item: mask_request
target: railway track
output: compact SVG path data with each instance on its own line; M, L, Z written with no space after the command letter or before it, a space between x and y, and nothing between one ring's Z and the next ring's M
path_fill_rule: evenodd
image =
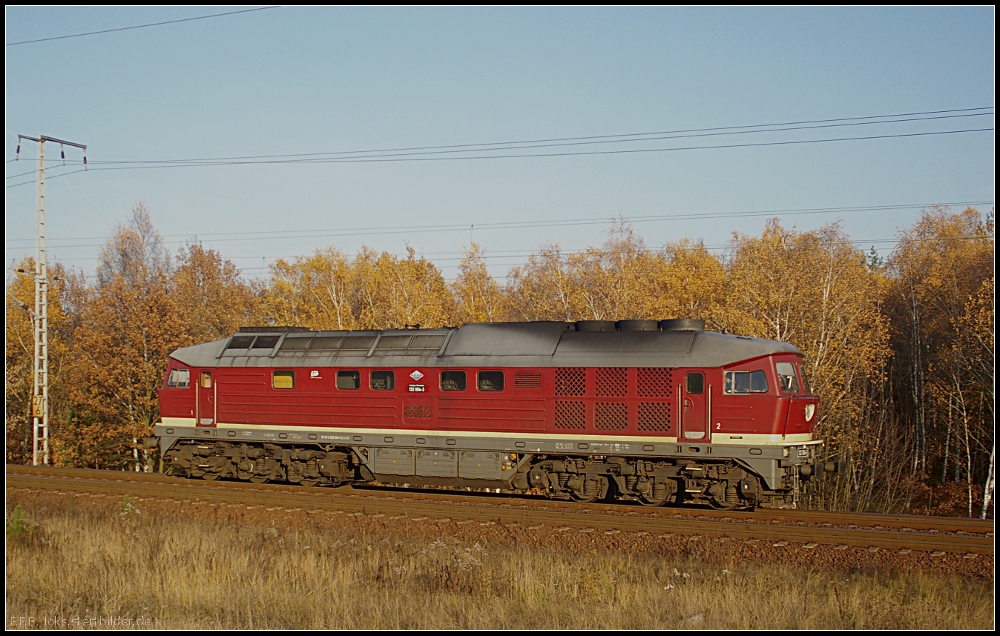
M764 509L744 514L704 509L654 508L616 504L577 504L510 496L455 494L444 491L363 488L309 489L298 486L202 481L156 474L8 465L6 486L10 492L31 492L99 497L130 497L136 501L155 500L183 504L206 504L309 514L340 514L417 521L493 524L583 532L648 534L661 537L720 538L748 541L768 541L775 545L796 543L807 549L823 546L896 550L903 553L918 550L937 554L994 555L994 522L968 519Z

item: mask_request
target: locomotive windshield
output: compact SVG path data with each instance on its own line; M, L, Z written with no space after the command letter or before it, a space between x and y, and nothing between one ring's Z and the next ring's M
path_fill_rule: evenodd
M794 364L789 362L776 362L776 368L780 386L782 391L796 393L800 391L800 388Z

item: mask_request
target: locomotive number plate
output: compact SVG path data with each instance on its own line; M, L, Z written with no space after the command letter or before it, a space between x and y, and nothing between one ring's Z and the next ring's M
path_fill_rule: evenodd
M421 384L408 384L409 392L425 392L425 385Z

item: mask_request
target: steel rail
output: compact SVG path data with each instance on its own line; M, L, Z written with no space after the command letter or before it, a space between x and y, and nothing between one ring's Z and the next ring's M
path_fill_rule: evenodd
M192 480L158 481L90 479L70 478L58 475L20 474L8 474L7 487L16 491L101 496L128 496L136 500L153 499L188 504L226 505L275 511L386 516L418 521L434 518L440 521L468 521L509 526L536 526L608 532L642 532L660 536L708 537L807 544L809 548L819 544L936 552L994 555L994 539L990 536L954 535L855 528L742 523L733 520L680 518L663 516L608 514L595 509L580 510L578 506L503 507L477 499L462 498L460 502L430 498L356 496L355 491L331 497L328 492L289 487L270 488L192 487Z
M585 504L550 500L540 497L505 493L461 492L386 486L364 486L308 489L290 484L257 484L233 481L207 481L160 474L87 469L7 465L7 474L50 475L86 479L167 483L183 485L193 488L217 488L310 494L317 497L363 496L375 498L398 497L444 501L459 504L488 501L496 506L528 506L555 510L584 511L614 515L647 516L668 519L695 518L699 520L735 521L750 524L771 523L802 524L853 529L867 528L874 530L897 529L905 531L917 531L976 534L988 537L994 535L995 521L969 518L791 509L760 508L751 512L714 510L706 507L685 506L652 508L626 502Z

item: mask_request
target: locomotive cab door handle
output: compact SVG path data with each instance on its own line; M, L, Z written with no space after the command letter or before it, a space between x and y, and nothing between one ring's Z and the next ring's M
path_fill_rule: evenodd
M690 412L694 405L693 400L689 397L685 397L683 400L683 407L685 413Z

